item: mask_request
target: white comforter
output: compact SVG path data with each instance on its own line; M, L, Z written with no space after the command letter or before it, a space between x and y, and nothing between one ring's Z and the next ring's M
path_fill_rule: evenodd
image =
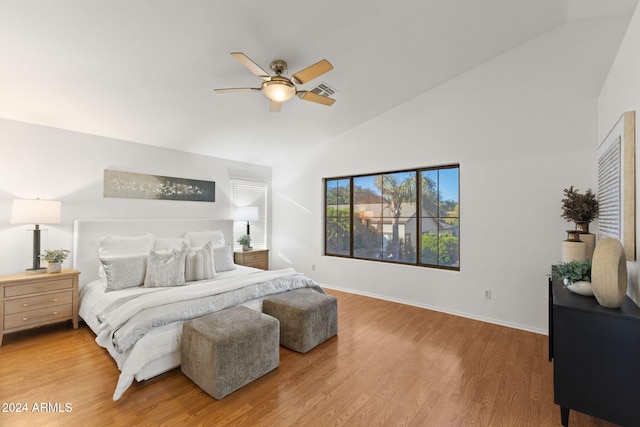
M236 305L246 305L260 310L262 297L305 286L315 287L321 292L323 291L309 279L297 273L292 269L261 271L246 275L238 275L211 280L197 282L183 287L165 288L138 288L104 293L105 286L103 281L98 281L87 284L81 289L80 304L80 315L97 335L96 342L109 351L121 372L113 399L118 400L131 384L135 376L148 364L171 353L179 352L182 324L186 320ZM159 324L156 312L164 307L180 307L179 313L169 309L169 319ZM198 305L196 309L184 309L203 298L213 302Z

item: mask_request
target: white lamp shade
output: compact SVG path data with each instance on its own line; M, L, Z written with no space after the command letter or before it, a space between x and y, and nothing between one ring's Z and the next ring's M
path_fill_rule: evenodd
M14 224L57 224L61 223L61 202L52 200L28 199L13 199L11 218L9 223Z
M244 207L237 207L235 219L239 221L257 221L259 218L259 212L258 207L254 206L246 206Z

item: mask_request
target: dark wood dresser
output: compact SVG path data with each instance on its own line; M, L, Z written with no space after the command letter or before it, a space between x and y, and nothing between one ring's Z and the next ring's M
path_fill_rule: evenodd
M595 298L578 295L565 288L558 279L549 279L549 359L553 360L554 382L554 402L560 406L562 426L568 426L569 413L572 409L625 426L640 426L640 338L640 308L627 296L619 309L610 309L600 306Z

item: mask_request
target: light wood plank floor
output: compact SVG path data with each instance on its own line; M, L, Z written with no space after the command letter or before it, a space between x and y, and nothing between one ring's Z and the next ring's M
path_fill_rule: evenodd
M371 298L327 290L339 298L339 335L304 355L282 348L279 368L219 401L212 399L176 369L149 381L134 384L118 402L111 399L118 375L117 368L106 352L95 344L93 333L83 324L77 331L64 324L5 336L0 352L0 403L27 404L28 413L0 413L0 426L108 426L112 425L307 426L560 426L560 410L553 402L552 363L548 362L548 344L545 336ZM614 425L572 410L569 423L573 427ZM55 412L34 412L33 405L48 404Z

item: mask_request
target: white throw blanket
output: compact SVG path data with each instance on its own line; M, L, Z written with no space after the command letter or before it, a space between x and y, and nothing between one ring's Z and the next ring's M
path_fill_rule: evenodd
M156 292L150 292L134 298L117 300L98 315L101 323L96 342L110 352L118 362L121 373L113 399L118 400L133 381L134 377L143 365L167 352L168 343L165 337L158 344L162 349L156 351L156 332L168 328L177 336L171 347L179 351L181 326L184 321L256 299L302 287L312 287L323 293L321 288L311 280L289 268L289 269L259 272L248 275L200 282L180 287L164 288Z
M147 308L180 301L190 300L231 291L250 285L290 275L301 275L292 268L259 272L239 277L231 277L224 279L205 281L184 286L164 288L159 288L160 292L151 292L130 300L115 309L109 311L98 316L101 323L101 333L105 330L114 330L120 327L134 315Z

